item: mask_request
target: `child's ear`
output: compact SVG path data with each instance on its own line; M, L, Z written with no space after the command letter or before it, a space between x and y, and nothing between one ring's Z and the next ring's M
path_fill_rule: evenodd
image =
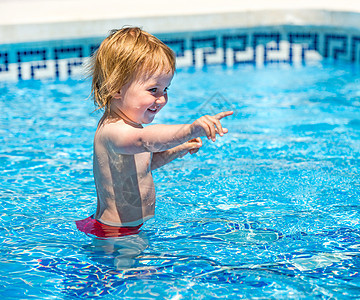
M113 98L118 100L121 99L121 91L118 91L118 92L114 94Z

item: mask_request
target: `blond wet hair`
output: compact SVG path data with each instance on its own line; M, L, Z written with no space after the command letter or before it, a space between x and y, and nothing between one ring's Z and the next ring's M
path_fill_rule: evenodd
M103 41L98 49L93 55L91 64L92 86L92 94L94 98L94 102L98 109L104 109L109 112L111 101L116 93L120 91L122 87L132 80L137 77L142 77L151 76L158 73L175 73L175 54L171 49L156 37L137 27L128 27L118 30L112 30L107 38Z

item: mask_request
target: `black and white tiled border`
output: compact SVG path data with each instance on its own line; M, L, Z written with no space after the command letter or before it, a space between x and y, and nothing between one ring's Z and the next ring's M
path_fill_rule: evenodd
M199 68L212 65L225 65L230 67L241 64L260 66L271 64L286 64L290 65L303 64L324 59L340 60L360 64L360 29L342 29L326 27L296 26L279 26L273 27L246 28L198 32L188 32L156 35L174 50L177 56L177 68L192 67ZM77 78L83 76L84 72L83 66L87 59L96 49L103 38L87 39L16 44L0 45L0 81L12 81L32 79L57 79L64 80L68 78Z

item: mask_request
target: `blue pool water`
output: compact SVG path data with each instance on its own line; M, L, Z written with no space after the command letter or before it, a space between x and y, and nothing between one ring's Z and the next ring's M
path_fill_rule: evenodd
M360 70L350 65L323 64L296 68L271 66L260 69L244 66L233 68L214 67L201 70L180 70L171 84L169 103L156 118L156 123L171 124L189 122L204 114L233 108L235 115L223 121L230 133L214 142L207 141L196 155L188 156L154 172L157 191L156 217L145 224L140 234L101 243L77 231L74 221L88 216L94 212L96 195L92 175L92 140L100 114L93 111L93 103L88 99L89 81L74 80L54 82L27 81L15 83L0 83L0 173L1 178L0 225L1 235L0 274L0 293L3 299L74 299L78 298L135 299L295 298L344 299L360 298L360 160Z

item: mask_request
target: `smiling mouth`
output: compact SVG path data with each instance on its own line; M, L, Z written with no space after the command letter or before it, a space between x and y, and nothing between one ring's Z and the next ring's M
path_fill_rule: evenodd
M158 109L156 108L152 109L150 108L147 110L153 113L157 112Z

